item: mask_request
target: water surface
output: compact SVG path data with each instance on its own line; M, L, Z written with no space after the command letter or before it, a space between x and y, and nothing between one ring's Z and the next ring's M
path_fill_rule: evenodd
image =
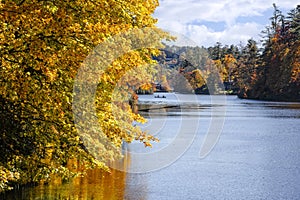
M144 147L136 142L128 145L127 150L131 152L129 169L140 169L153 163L158 163L157 168L151 172L135 173L126 173L113 170L111 175L91 170L87 176L64 184L51 184L47 186L39 186L15 191L5 199L128 199L159 200L204 199L300 199L300 103L253 101L255 100L241 100L234 96L217 96L165 94L166 98L154 98L154 95L140 95L140 114L149 119L147 124L141 125L143 129L148 130L160 139L159 143L154 144L152 149ZM214 147L206 157L200 158L199 152L214 119L222 123L220 135ZM146 155L151 154L158 155L156 160L147 160L133 155ZM164 162L178 150L185 150L172 162ZM165 148L170 148L169 154L160 154ZM181 137L175 137L181 133Z
M180 122L185 123L198 122L199 128L195 138L189 149L175 162L169 166L154 172L141 174L128 174L127 179L126 195L127 199L146 199L150 200L159 199L255 199L300 199L300 103L272 102L249 100L241 100L234 96L223 97L219 96L220 101L212 102L211 97L199 95L196 102L191 102L191 107L184 101L177 101L178 107L168 108L156 109L153 113L141 112L146 116L151 117L149 128L154 128L156 123L161 128L156 134L162 138L159 147L168 145L174 136L169 134L175 130L169 127L175 127ZM205 158L200 159L199 152L212 118L223 118L224 110L215 108L225 107L225 119L222 131L219 139L212 151ZM151 96L144 96L139 99L151 105ZM157 103L163 107L166 100L156 99ZM167 122L162 127L161 121ZM139 161L132 161L132 165ZM174 101L172 105L177 105Z

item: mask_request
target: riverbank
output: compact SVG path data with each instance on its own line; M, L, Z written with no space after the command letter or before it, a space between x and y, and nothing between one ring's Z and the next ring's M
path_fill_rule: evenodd
M237 95L238 97L242 99L262 100L267 101L271 101L290 102L300 102L300 88L296 89L295 89L288 92L274 93L259 91L247 90L249 91L241 90Z

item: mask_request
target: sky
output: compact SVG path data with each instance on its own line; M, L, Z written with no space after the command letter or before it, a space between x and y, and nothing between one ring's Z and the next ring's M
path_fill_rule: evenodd
M156 10L153 16L159 20L157 26L172 33L178 37L177 45L181 45L204 46L204 47L213 46L218 42L229 45L233 44L237 45L241 43L245 45L250 38L255 39L258 43L261 38L260 34L270 22L269 19L274 11L273 7L273 3L275 3L281 11L285 14L292 9L296 8L297 4L299 4L298 0L159 0L160 5L156 9Z

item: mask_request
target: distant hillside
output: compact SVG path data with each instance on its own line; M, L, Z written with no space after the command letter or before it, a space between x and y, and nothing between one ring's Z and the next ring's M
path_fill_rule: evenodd
M161 54L154 58L159 64L164 71L168 85L176 91L185 93L192 92L199 94L235 94L242 98L283 101L300 101L300 5L289 12L286 18L274 3L274 12L271 18L271 23L263 32L263 47L259 49L256 41L250 38L245 46L227 45L224 46L220 43L216 43L215 46L207 48L199 47L190 47L168 46L161 50Z

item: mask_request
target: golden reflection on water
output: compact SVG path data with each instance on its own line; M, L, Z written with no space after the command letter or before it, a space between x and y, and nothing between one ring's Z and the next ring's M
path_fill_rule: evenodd
M99 169L86 170L88 171L84 177L77 177L66 183L62 183L61 178L56 178L48 184L43 185L43 184L34 187L30 187L20 188L19 190L15 190L5 194L4 196L0 196L0 199L13 200L11 199L26 200L114 200L125 199L126 183L126 172L119 171L112 168L110 173ZM113 164L116 165L123 165L124 169L128 168L130 161L130 156L125 154L125 158L121 161ZM76 161L70 164L73 165L77 165Z

